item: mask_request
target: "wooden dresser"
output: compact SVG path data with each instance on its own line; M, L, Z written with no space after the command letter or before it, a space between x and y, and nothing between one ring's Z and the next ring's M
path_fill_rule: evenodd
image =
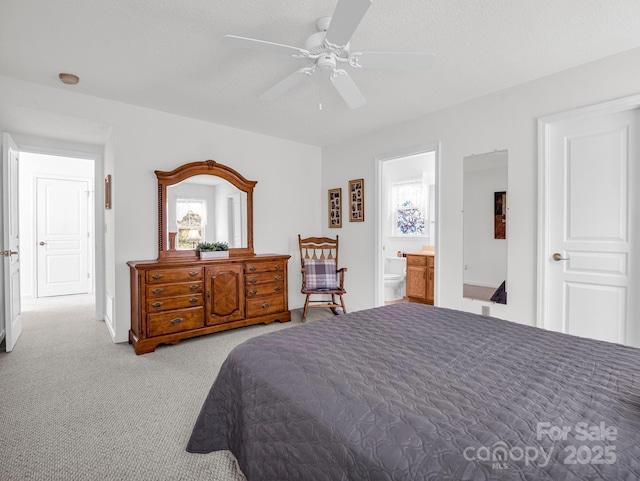
M406 253L407 268L406 279L406 293L410 302L416 302L434 305L434 254L416 253Z
M251 255L212 260L165 261L159 260L129 262L131 278L131 328L129 332L129 341L134 347L136 354L152 352L160 344L175 344L183 339L259 323L269 323L275 320L285 322L291 319L287 296L287 271L288 255Z

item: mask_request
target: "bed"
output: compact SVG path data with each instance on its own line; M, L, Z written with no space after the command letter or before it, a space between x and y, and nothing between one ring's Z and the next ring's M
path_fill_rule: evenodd
M376 308L316 321L254 338L236 347L224 362L197 419L186 450L197 454L230 449L249 481L394 480L640 480L640 349L571 336L469 313L411 303Z

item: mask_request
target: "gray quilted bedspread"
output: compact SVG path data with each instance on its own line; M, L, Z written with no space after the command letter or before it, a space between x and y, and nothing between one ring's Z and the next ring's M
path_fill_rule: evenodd
M640 480L640 349L570 336L463 312L415 304L398 304L316 321L254 338L236 347L225 362L198 416L187 450L198 454L230 448L249 481L394 480Z

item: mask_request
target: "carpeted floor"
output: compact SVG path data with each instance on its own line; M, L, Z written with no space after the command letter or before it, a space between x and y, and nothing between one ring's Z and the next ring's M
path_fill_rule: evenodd
M0 352L0 480L63 480L192 481L199 480L232 481L244 480L229 452L217 452L205 455L186 453L185 447L198 413L222 362L233 347L253 336L300 324L301 310L292 310L292 323L251 326L184 341L174 346L159 346L154 353L136 356L129 344L112 344L104 322L95 320L92 296L82 295L23 301L23 333L12 353ZM332 316L329 310L313 309L307 317L311 320Z

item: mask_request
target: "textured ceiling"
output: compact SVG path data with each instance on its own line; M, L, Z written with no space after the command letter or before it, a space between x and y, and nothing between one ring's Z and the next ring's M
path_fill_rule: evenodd
M259 95L305 64L301 59L233 48L221 42L226 33L300 47L315 30L316 18L332 14L337 0L135 0L0 0L0 75L156 109L320 146L392 124L600 58L640 46L640 2L636 0L375 0L351 40L352 51L428 52L437 55L432 69L427 72L373 70L349 70L368 102L363 107L350 111L325 77L317 77L274 102L260 101ZM59 83L58 72L73 72L82 79L75 88ZM317 109L320 98L324 109Z

